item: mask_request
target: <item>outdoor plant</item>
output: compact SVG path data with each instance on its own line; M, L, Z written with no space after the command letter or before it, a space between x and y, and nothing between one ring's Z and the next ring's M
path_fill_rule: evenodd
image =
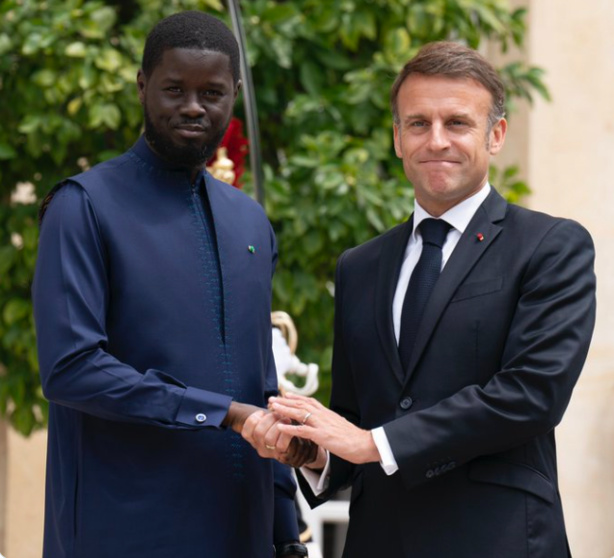
M299 330L299 354L302 360L321 365L321 398L327 401L332 337L333 286L336 257L343 251L408 218L414 197L392 148L392 127L387 95L396 71L423 43L440 39L461 40L475 48L488 44L489 51L521 46L525 31L525 9L510 9L505 0L255 0L240 2L256 91L264 163L266 208L277 234L280 258L274 283L274 308L290 312ZM39 384L30 293L38 240L37 210L41 199L56 182L123 151L135 141L141 130L141 109L136 95L135 78L146 33L159 18L182 9L203 9L227 18L222 0L46 0L0 0L0 411L18 431L26 435L45 424L47 407ZM535 92L547 98L541 70L515 61L500 69L512 99L532 99ZM498 171L493 183L517 199L528 191L515 168ZM251 193L250 171L243 176L244 190ZM243 119L242 101L238 100L236 115Z

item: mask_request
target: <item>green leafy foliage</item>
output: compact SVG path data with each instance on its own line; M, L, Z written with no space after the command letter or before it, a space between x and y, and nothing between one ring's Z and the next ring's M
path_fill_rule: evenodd
M0 4L0 156L3 161L0 171L0 364L0 413L8 417L15 428L26 435L45 422L47 407L40 388L30 294L38 237L36 199L11 204L10 197L18 182L34 183L38 200L60 179L73 174L111 154L120 152L138 136L140 123L140 108L135 94L134 79L138 66L137 57L145 33L135 28L125 34L119 32L116 8L102 2L62 1L48 2L3 0Z
M278 235L280 259L274 285L274 307L291 313L300 333L299 357L321 365L321 398L327 401L332 335L334 267L339 253L406 219L411 210L414 197L392 148L392 131L387 95L394 76L406 60L425 42L440 39L460 39L477 48L487 39L505 51L510 44L522 45L525 10L510 10L505 0L253 0L241 3L257 97L266 180L266 208ZM45 424L47 405L40 390L30 295L38 238L36 201L10 202L17 183L33 183L38 201L59 180L121 152L134 142L141 130L141 110L136 93L135 78L146 32L162 17L183 9L204 9L225 17L222 0L0 0L0 412L24 435ZM501 70L512 97L531 99L535 92L547 98L541 70L513 62ZM500 177L513 197L526 193L527 188L510 169Z

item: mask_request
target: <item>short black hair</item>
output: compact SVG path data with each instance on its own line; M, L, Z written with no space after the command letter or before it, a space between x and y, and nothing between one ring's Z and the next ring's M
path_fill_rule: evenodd
M161 61L164 53L167 49L180 48L215 51L228 55L235 85L240 80L240 56L238 44L231 30L220 19L200 11L185 11L174 14L159 21L149 33L146 40L142 61L142 70L147 78Z

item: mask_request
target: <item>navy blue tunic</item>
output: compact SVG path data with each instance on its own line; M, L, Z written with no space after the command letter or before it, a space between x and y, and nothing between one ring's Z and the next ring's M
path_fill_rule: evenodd
M67 181L56 191L44 215L33 292L42 385L50 404L44 558L271 558L274 526L277 539L297 538L292 501L294 486L288 469L263 459L234 432L219 427L232 399L263 406L277 385L271 346L271 280L276 258L275 238L261 206L238 190L203 173L192 185L187 172L173 168L153 154L142 137L130 151ZM207 208L214 226L207 221Z

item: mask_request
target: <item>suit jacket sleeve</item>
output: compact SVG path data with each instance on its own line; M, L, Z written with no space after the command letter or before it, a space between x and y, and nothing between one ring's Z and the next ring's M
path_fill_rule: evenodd
M349 251L341 255L337 263L335 285L335 310L333 360L332 366L334 373L331 394L331 409L356 425L360 425L360 413L346 351L342 328L343 299L342 276L343 262ZM310 506L315 507L330 499L339 490L348 487L351 483L355 468L354 465L330 453L330 469L329 486L324 492L316 496L311 489L309 484L297 470L298 479L301 490Z
M571 220L558 220L546 233L530 258L524 275L521 279L515 314L509 327L501 361L501 367L485 385L469 385L432 406L404 416L384 425L404 483L408 488L423 483L433 476L433 464L445 462L450 469L477 457L507 450L551 431L561 420L586 357L595 320L595 277L593 272L594 250L592 241L586 230Z

